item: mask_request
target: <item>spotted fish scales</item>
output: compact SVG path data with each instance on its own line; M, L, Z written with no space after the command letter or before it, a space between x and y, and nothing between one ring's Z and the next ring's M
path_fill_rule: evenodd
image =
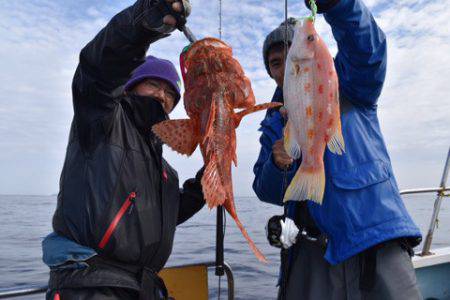
M283 90L285 104L288 114L288 120L284 132L284 143L286 151L292 158L297 159L301 158L301 164L285 193L284 201L295 200L311 200L318 203L322 203L325 185L325 176L323 159L326 146L333 154L342 155L345 151L345 145L341 129L339 102L339 91L338 80L333 59L327 47L314 28L314 22L308 18L298 22L295 28L294 38L287 57Z

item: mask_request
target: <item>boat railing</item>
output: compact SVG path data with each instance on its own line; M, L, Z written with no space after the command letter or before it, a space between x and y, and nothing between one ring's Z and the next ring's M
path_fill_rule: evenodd
M39 285L31 285L29 286L25 286L18 288L0 289L0 299L3 299L16 297L33 295L45 293L47 290L47 285L37 286ZM232 270L230 266L226 261L223 265L225 273L227 280L227 288L228 300L234 300L234 278ZM208 267L206 268L211 268L215 267L215 262L208 262L204 263L200 263L190 264L170 267L173 268L181 268L202 265Z
M450 189L446 185L448 177L450 166L450 149L449 149L446 160L440 184L440 186L436 188L430 188L414 189L404 190L400 192L401 195L416 194L427 193L431 193L435 192L436 194L433 211L431 219L426 238L423 245L422 251L420 255L423 256L431 255L430 249L431 247L434 231L439 219L438 220L441 205L444 198L449 196L448 192Z

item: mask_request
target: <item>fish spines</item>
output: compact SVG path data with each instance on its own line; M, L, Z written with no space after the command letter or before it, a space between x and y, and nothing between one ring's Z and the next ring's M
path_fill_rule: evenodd
M325 186L325 172L323 162L321 162L315 167L306 166L303 164L301 165L288 187L284 196L283 203L291 200L294 201L310 200L321 205L323 198Z

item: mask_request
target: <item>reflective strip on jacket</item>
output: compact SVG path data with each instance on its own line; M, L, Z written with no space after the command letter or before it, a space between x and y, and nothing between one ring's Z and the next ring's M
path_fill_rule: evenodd
M327 235L329 240L325 257L331 264L337 264L364 250L384 241L401 237L421 237L421 233L410 217L401 199L390 161L380 128L377 113L377 100L381 92L385 77L387 60L385 35L377 25L370 12L360 0L343 0L323 15L331 27L338 46L338 53L334 60L340 83L342 131L346 145L346 153L341 156L333 154L327 149L324 156L326 179L324 199L322 206L308 200L309 211L321 231ZM282 205L282 192L284 172L275 165L272 156L272 146L275 141L282 138L283 121L279 112L273 111L267 114L261 125L262 134L260 141L262 148L254 168L255 177L253 188L260 200L273 204ZM286 175L286 183L290 182L299 166L296 161ZM282 90L277 88L273 101L282 101Z

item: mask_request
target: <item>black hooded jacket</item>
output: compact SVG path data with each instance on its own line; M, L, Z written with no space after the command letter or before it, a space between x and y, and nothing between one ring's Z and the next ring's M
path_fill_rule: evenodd
M57 207L53 220L54 231L81 244L95 249L100 256L121 263L144 267L158 272L165 264L171 252L176 225L183 222L201 209L204 203L200 181L200 172L196 177L185 182L181 191L176 171L162 158L162 147L150 133L151 125L165 119L166 115L159 103L151 99L115 93L119 87L124 85L133 70L144 62L149 44L165 36L143 28L141 21L148 1L140 1L115 16L81 52L79 63L72 84L74 114L64 166L61 176Z

